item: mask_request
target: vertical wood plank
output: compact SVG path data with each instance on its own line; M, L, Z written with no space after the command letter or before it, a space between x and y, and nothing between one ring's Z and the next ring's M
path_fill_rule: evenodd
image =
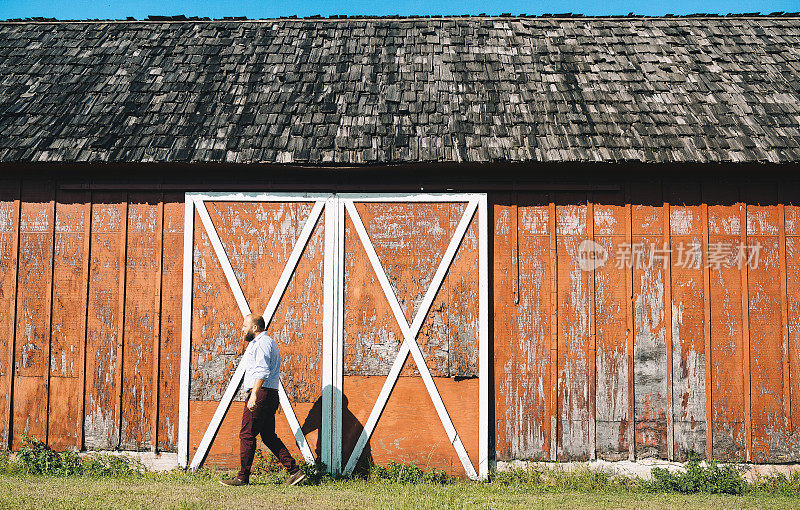
M181 314L182 300L184 216L185 207L183 193L165 193L164 200L162 267L160 338L160 349L158 387L159 406L158 421L157 448L163 451L176 451L178 436L177 432L180 386L180 357L182 312Z
M786 245L786 309L788 344L789 391L790 397L787 404L790 410L790 430L792 435L797 434L799 430L797 426L800 422L800 207L798 203L799 190L795 187L790 187L788 191L783 189L785 208L784 206Z
M633 183L632 236L634 320L635 436L637 457L667 458L667 360L665 310L664 252L663 248L664 224L663 190L660 181Z
M701 211L702 233L702 250L703 294L704 302L703 325L705 361L705 379L706 403L705 408L706 438L706 458L713 458L713 401L711 331L711 300L710 291L711 285L710 281L711 267L708 260L709 246L709 229L708 204L704 200Z
M671 270L672 264L671 257L672 249L671 245L670 206L668 202L664 202L664 210L663 214L664 222L664 228L663 246L665 251L663 264L664 278L664 303L666 343L666 388L667 414L667 439L666 443L668 460L672 461L674 457L674 429L673 382L673 349L672 326L672 281Z
M597 374L596 353L597 349L596 320L595 314L596 310L596 270L594 259L585 260L586 250L594 253L593 245L589 245L591 250L579 249L582 266L582 270L589 273L589 294L588 298L589 304L588 318L589 322L589 338L588 359L589 363L588 386L589 446L589 455L592 460L597 459L596 411L596 386ZM587 204L587 239L594 242L595 237L594 214L594 202L593 197Z
M589 396L588 392L590 327L589 314L589 283L591 272L582 270L580 264L579 246L587 235L587 202L584 193L562 196L563 204L556 207L557 248L559 255L558 276L558 360L560 417L560 457L564 460L584 460L590 457L589 430Z
M53 182L23 181L21 192L20 228L19 241L19 268L17 300L17 319L14 386L13 393L13 447L18 450L23 433L46 441L50 341L55 187Z
M746 443L746 460L749 462L752 458L753 434L751 417L752 415L751 395L750 342L750 327L749 316L750 306L749 299L748 266L744 262L741 266L742 312L742 329L744 353L743 354L743 383L744 397L744 412ZM739 204L740 216L740 248L747 245L747 204Z
M84 238L84 252L86 259L83 265L84 277L84 287L81 295L84 301L83 328L82 346L81 367L81 387L79 405L80 409L79 416L79 428L80 432L78 444L81 450L86 449L85 438L86 395L87 391L87 350L88 328L89 296L89 286L91 266L91 239L92 217L92 193L88 191L85 198L86 204L84 211L84 223L85 227Z
M710 324L711 376L708 380L712 386L712 415L709 422L713 436L713 458L720 460L736 460L745 458L744 394L743 381L742 282L741 271L736 267L732 249L738 246L741 240L741 215L738 203L738 188L728 181L714 181L703 184L703 199L708 205L708 252L706 264L709 268L710 287L709 292L711 309L707 320Z
M119 432L120 418L119 409L121 388L119 382L122 358L120 348L123 324L121 314L124 304L124 285L125 263L124 257L127 217L126 194L118 192L94 192L92 198L91 247L89 288L88 295L86 358L86 382L84 428L84 442L87 449L115 449L119 444Z
M787 423L787 428L790 434L793 432L793 427L791 409L791 383L790 379L791 365L791 360L789 343L788 322L788 295L786 253L786 225L785 204L779 202L779 250L781 318L782 361L783 383L783 404L785 416Z
M120 447L127 450L148 450L154 445L152 413L154 396L158 389L153 376L156 353L153 347L158 340L159 329L159 281L161 273L160 238L162 229L160 203L160 192L129 193L126 235L124 293L124 313L122 357Z
M512 460L515 456L514 442L519 421L516 393L514 349L513 326L516 313L512 280L512 213L511 194L497 195L497 202L493 204L494 229L493 252L493 324L494 340L493 345L495 401L495 452L496 460Z
M692 205L670 204L670 227L671 265L670 273L672 306L668 308L671 315L668 325L671 336L672 364L672 400L671 413L673 421L673 459L684 462L692 452L705 456L707 434L706 417L707 394L706 363L704 304L705 276L703 270L704 216L700 204L700 185L692 183L677 185L671 200Z
M509 458L549 459L552 451L551 439L550 392L541 391L551 386L551 374L549 365L550 311L550 285L552 281L549 226L551 219L546 197L536 194L520 195L514 192L511 205L501 208L496 204L495 239L495 355L497 370L502 376L496 376L499 406L505 412L502 448L503 454ZM519 281L515 291L513 280L518 277ZM507 340L500 340L506 330ZM512 269L516 262L517 270Z
M123 423L123 392L125 388L124 380L125 364L125 328L126 318L125 314L126 298L127 264L128 234L128 225L129 207L128 196L125 195L123 205L121 243L119 249L119 255L121 263L122 273L119 283L119 298L117 302L118 331L116 351L119 357L119 361L115 375L117 383L115 395L116 399L116 411L118 431L117 442L117 448L122 447L123 437L123 426L127 424Z
M548 414L549 396L543 390L551 385L548 363L548 341L550 333L550 295L548 287L551 277L548 227L549 221L546 197L525 194L517 197L524 202L518 204L518 264L519 278L518 293L519 301L513 326L514 334L514 362L517 398L516 402L518 422L516 458L548 459L550 451L550 422Z
M162 329L161 325L163 301L162 297L163 285L163 260L164 244L163 240L164 234L164 196L161 192L158 197L158 217L160 221L159 228L157 235L158 240L157 242L158 248L156 254L158 261L158 270L156 287L157 291L156 301L158 304L156 332L153 336L152 342L155 359L153 366L152 379L153 394L152 398L151 425L152 442L151 447L151 451L157 451L159 442L158 429L159 416L160 390L159 380L161 357L161 337Z
M15 357L16 306L20 215L20 180L2 180L0 184L0 330L2 334L0 338L0 410L2 414L0 424L0 450L5 450L11 447L13 377Z
M83 399L86 326L86 290L88 283L89 245L89 223L90 193L86 191L73 191L59 190L57 194L55 228L53 272L53 293L50 370L49 443L54 450L74 449L78 450L82 448L83 426L82 403Z
M635 400L634 341L634 317L633 294L633 276L634 266L632 260L630 266L625 269L626 285L626 352L628 395L628 407L627 411L628 423L627 436L629 448L629 460L633 461L636 457L635 438ZM626 209L625 224L626 246L632 250L633 242L633 210L630 183L626 184Z
M46 415L44 422L45 427L44 440L46 444L50 445L49 433L50 429L51 412L51 372L50 367L52 359L52 350L53 346L52 339L53 294L54 290L55 230L55 215L56 197L55 182L53 182L52 203L50 208L52 212L52 229L50 237L51 242L50 248L49 286L48 290L47 303L49 315L47 322L47 332L46 353L43 360L46 362L44 381L45 383L44 388L46 399L46 405L45 409Z
M755 462L789 462L798 457L797 438L792 438L787 409L790 401L786 396L787 377L783 317L785 294L785 264L782 260L781 237L781 206L757 206L748 204L746 213L748 250L740 254L740 261L747 271L749 305L748 309L751 352L748 376L751 388L751 459Z
M550 294L550 354L549 358L550 376L550 396L548 410L550 418L551 433L550 438L550 460L557 460L559 440L558 435L558 425L560 413L558 402L558 331L559 323L558 304L559 300L558 291L557 230L555 202L551 199L548 212L549 223L548 227L550 246L551 285Z
M478 348L479 352L479 427L477 473L481 480L488 480L490 465L490 444L489 411L490 387L489 382L491 350L492 344L489 337L489 242L488 194L480 197L478 209L479 265L479 290L478 294L479 314L478 334L479 338Z
M785 264L781 284L785 286L782 296L784 348L784 407L786 414L787 444L800 445L800 430L797 425L800 421L800 337L800 268L800 209L797 204L800 196L800 183L796 182L781 183L778 194L781 211L781 224L783 236L781 261ZM788 459L794 462L800 461L800 446L794 446Z
M336 308L335 312L334 337L331 344L333 355L331 380L335 397L332 401L332 423L333 433L330 438L331 443L340 446L332 452L332 465L336 474L342 471L345 450L343 437L345 429L345 417L349 417L343 396L344 382L343 351L344 317L343 313L344 303L344 263L345 251L344 236L346 209L345 202L337 197L332 197L337 210L335 226L336 232L335 252L332 257L336 273L332 282L337 290L335 297ZM488 381L484 381L482 374L481 387L488 386ZM324 443L319 436L314 440L317 444ZM323 264L323 273L325 272L324 265L328 258L327 252ZM327 283L323 283L323 300L324 296ZM481 358L481 367L485 367L485 360ZM352 455L352 449L348 448L347 456ZM487 302L482 302L482 307L489 306ZM488 416L488 400L486 410ZM323 380L325 378L323 367ZM323 274L323 280L327 278ZM487 243L483 242L482 247Z
M628 411L628 389L627 322L630 305L629 282L630 266L617 263L617 254L626 249L628 236L627 208L624 204L624 196L594 204L594 238L596 254L595 277L596 383L596 442L599 457L608 460L623 460L629 456L629 434L631 427Z

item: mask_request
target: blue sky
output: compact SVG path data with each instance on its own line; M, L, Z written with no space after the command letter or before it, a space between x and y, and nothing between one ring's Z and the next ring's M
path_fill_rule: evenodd
M345 14L349 15L476 14L526 13L533 14L574 12L589 15L624 14L631 12L644 15L685 14L700 12L721 13L800 11L800 0L676 0L672 1L654 0L550 0L546 2L513 0L285 0L278 1L232 0L169 1L155 0L0 0L0 19L23 17L53 17L61 19L122 18L129 16L141 19L149 15L168 15L207 16L213 18L228 16L246 16L251 19L295 15L301 16Z

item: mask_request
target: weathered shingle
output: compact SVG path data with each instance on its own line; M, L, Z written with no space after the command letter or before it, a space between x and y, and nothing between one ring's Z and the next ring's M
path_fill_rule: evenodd
M269 162L315 164L376 164L423 161L600 161L633 160L661 162L753 161L800 162L800 20L796 18L763 17L759 18L569 19L525 18L486 18L129 22L0 23L0 161L172 161Z

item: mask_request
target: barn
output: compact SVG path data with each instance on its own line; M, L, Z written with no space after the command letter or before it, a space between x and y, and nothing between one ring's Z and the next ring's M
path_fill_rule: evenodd
M146 451L173 455L180 466L235 465L238 455L240 325L243 312L263 313L283 355L279 432L298 458L322 460L332 471L350 473L369 462L401 461L476 478L509 460L686 459L691 451L712 459L786 464L800 458L800 16L780 13L768 16L707 16L655 18L489 17L220 20L173 18L120 21L0 21L0 435L3 449L17 449L25 434L43 439L54 449Z

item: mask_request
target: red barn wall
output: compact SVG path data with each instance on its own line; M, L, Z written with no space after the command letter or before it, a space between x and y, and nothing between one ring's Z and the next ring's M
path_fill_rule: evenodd
M183 193L152 193L100 192L57 189L53 180L4 180L0 186L0 322L3 332L0 342L0 414L0 435L4 447L18 448L24 433L45 440L55 449L86 449L174 450L177 443L177 408L180 349L180 304L182 265Z
M626 177L606 191L495 191L489 193L492 314L491 447L497 460L656 457L683 460L692 451L721 460L748 458L755 462L799 461L800 366L800 193L777 178L752 181L641 179ZM24 433L43 438L55 449L77 448L175 451L177 443L182 275L183 191L176 186L164 191L68 189L49 178L9 178L0 182L0 439L4 448L18 448ZM376 462L394 459L424 464L439 426L418 374L406 367L395 390L402 398L389 404L370 444ZM760 244L758 267L728 265L692 267L681 263L691 242L699 244L706 253L717 245ZM475 410L477 380L434 373L441 395L460 421ZM238 404L233 403L208 460L217 464L236 463ZM366 401L349 404L362 424L382 382L353 364L345 379ZM658 263L645 267L616 265L616 254L637 243L658 248ZM417 431L404 426L402 448L393 450L392 419L412 412L432 418ZM609 254L608 262L591 270L581 269L579 246L590 239ZM465 421L463 437L469 453L477 452L477 422ZM192 416L210 419L216 405L213 401L193 401ZM311 411L311 400L294 406L301 424ZM204 431L192 426L189 446L196 446ZM284 441L295 448L287 425L278 419ZM437 453L442 463L454 463L450 450ZM456 304L464 296L448 295L441 298ZM316 445L316 430L308 436L312 451Z
M494 350L495 446L497 459L613 459L652 457L685 460L690 452L722 460L749 459L754 462L795 462L799 460L798 392L797 278L795 274L799 212L791 186L774 182L675 182L657 180L625 182L617 192L497 194L494 201ZM697 267L684 263L690 243L699 244L704 253L720 253L718 247L760 244L758 265L736 265L730 254L703 260ZM586 272L579 267L578 242L588 239L606 248L609 262ZM653 265L616 264L615 254L638 243L656 247Z

